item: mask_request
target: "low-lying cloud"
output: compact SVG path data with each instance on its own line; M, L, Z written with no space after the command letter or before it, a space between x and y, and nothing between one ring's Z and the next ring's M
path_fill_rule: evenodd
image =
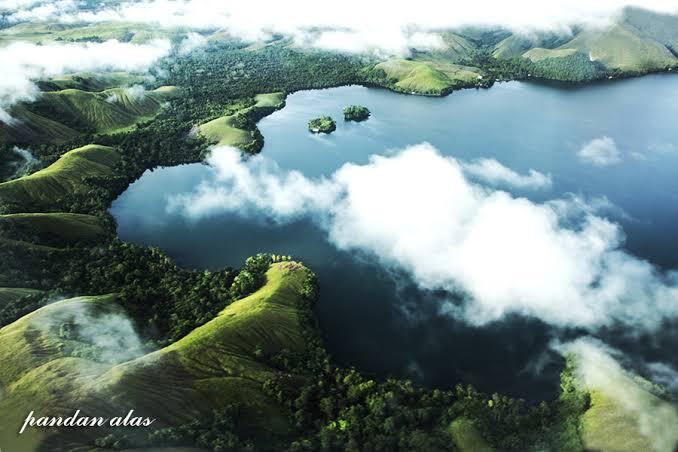
M70 72L83 71L99 71L118 70L134 72L143 72L160 59L169 54L171 47L169 40L156 40L146 44L120 43L116 39L100 43L51 43L42 45L24 42L16 42L0 49L0 59L3 63L3 74L0 80L0 122L11 122L11 116L8 109L16 103L35 100L40 93L35 81Z
M651 446L654 452L672 452L678 444L678 409L673 405L664 401L652 394L651 383L633 374L622 367L619 360L624 357L620 352L595 339L583 338L557 347L564 354L571 354L575 357L577 365L576 369L578 380L586 390L597 391L603 394L627 414L627 418Z
M521 31L540 30L567 30L574 24L601 26L611 23L625 6L636 6L669 13L678 13L678 5L672 0L607 0L592 2L582 0L547 2L524 0L512 2L440 2L436 0L422 0L413 8L394 7L391 2L348 0L322 9L312 0L298 0L291 2L234 1L216 2L205 0L154 0L128 1L113 5L104 5L93 10L81 11L78 4L71 0L62 0L57 2L10 0L5 16L10 23L25 20L56 20L69 23L120 21L138 23L150 23L165 27L187 27L195 29L226 29L235 36L250 40L262 39L277 33L294 36L298 43L304 42L319 47L353 51L377 49L391 53L403 53L412 48L434 48L441 44L440 38L427 32L469 25L502 26Z
M313 218L327 233L329 239L338 249L355 250L372 255L385 266L408 272L422 289L444 289L464 296L464 302L447 302L441 309L472 324L482 325L515 313L535 317L554 325L593 328L618 323L651 329L678 313L678 275L674 272L662 273L650 264L627 253L623 248L624 235L618 225L596 214L592 208L582 208L583 201L574 198L538 203L469 180L461 162L441 155L429 144L410 147L390 157L373 156L366 165L346 164L328 178L310 179L298 172L280 170L275 163L260 155L243 162L238 151L230 148L216 149L209 160L214 179L205 181L193 191L171 198L167 207L194 220L224 212L261 215L282 223L306 216Z
M623 162L622 161L621 153L615 141L609 137L606 136L594 139L585 145L578 151L578 155L581 160L586 163L601 167L613 165Z
M142 85L134 85L122 89L122 96L131 100L136 101L140 100L145 96L147 92ZM121 102L125 99L120 95L114 92L106 98L106 102L113 103L117 103Z
M550 175L546 175L533 169L530 169L528 175L522 175L510 169L493 159L481 159L473 162L463 164L462 167L465 173L480 180L481 181L493 186L503 186L511 188L526 189L545 189L552 187L552 180Z

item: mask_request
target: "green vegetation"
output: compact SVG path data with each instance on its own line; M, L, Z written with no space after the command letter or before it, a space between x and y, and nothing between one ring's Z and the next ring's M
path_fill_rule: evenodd
M541 78L553 80L579 82L594 80L604 78L607 74L606 68L596 61L592 61L588 56L573 49L560 49L556 50L532 49L524 55L531 59L534 63L533 75Z
M80 135L96 133L109 134L123 132L135 124L153 119L164 103L178 96L178 90L174 87L164 86L151 91L145 91L141 85L125 88L113 88L98 92L85 91L78 89L68 89L46 92L35 102L14 107L11 111L12 116L18 120L11 124L0 123L0 137L4 136L7 141L30 145L35 143L58 142L68 141ZM40 131L34 134L35 129Z
M81 320L100 325L105 334L107 322L121 323L123 312L112 295L64 300L42 308L0 330L0 340L5 345L0 351L3 366L0 372L0 386L6 395L0 401L0 436L10 448L18 439L14 427L29 406L66 412L80 409L86 412L116 415L132 405L140 415L156 418L155 431L146 429L94 429L29 432L29 439L44 447L65 441L85 447L111 440L109 434L126 435L123 441L131 446L207 446L214 447L226 437L243 444L251 443L268 450L287 440L293 431L291 421L265 390L265 383L277 375L298 379L272 357L281 353L304 354L307 348L301 321L309 314L310 302L304 295L311 272L293 261L273 264L266 274L264 287L249 296L231 304L210 321L171 345L144 356L141 348L129 354L127 362L102 362L110 344L98 342L96 333L83 328ZM21 447L25 451L27 438L22 436ZM190 435L191 428L199 431L200 435ZM186 419L187 424L177 427L177 422ZM220 415L209 419L214 410ZM205 434L207 429L213 431L212 437ZM236 409L237 417L228 414ZM202 419L196 422L190 421L193 417Z
M15 212L40 212L42 208L47 211L54 211L67 203L66 197L79 194L87 195L87 180L114 176L114 166L120 162L120 154L115 148L94 145L90 145L70 151L65 154L49 167L28 176L6 182L0 184L0 207Z
M0 128L3 150L25 142L45 169L0 185L0 282L0 380L0 437L16 440L15 427L30 408L48 411L79 409L116 416L132 405L142 415L159 418L154 431L29 432L19 443L2 443L10 449L29 450L67 443L87 448L110 447L238 449L311 450L579 450L610 445L626 432L637 435L627 422L629 414L601 395L578 387L570 360L561 376L562 392L557 400L533 406L498 394L487 395L460 384L452 389L429 390L402 379L376 380L355 370L336 367L322 345L310 307L318 292L313 274L301 265L276 256L258 255L248 259L240 270L192 271L181 269L161 251L119 242L107 209L120 192L150 167L200 161L211 143L234 145L255 154L264 144L255 122L283 105L287 92L359 83L421 94L442 95L463 87L490 86L495 79L537 77L581 81L627 70L655 70L672 61L652 41L672 42L670 21L653 35L642 17L632 16L643 37L629 26L598 36L578 34L571 44L546 37L530 43L512 42L510 34L469 29L443 35L445 49L415 54L412 60L377 61L370 58L291 48L284 41L256 46L221 39L213 41L203 50L162 62L163 79L140 94L122 87L141 82L132 75L79 74L54 79L40 84L46 92L38 103L15 106L12 112L22 123ZM45 24L4 28L0 39L95 41L111 37L138 42L172 31L155 31L128 25L102 24L95 26ZM76 328L74 317L84 313L89 320L130 319L142 345L122 362L108 361L101 346ZM633 55L620 55L611 45L624 46L625 39L635 41ZM601 60L596 60L600 45L606 49ZM649 56L638 64L642 51Z
M162 38L170 38L181 35L183 33L180 29L162 28L136 23L112 22L105 22L93 24L76 23L72 24L39 23L27 22L8 27L0 30L0 44L4 41L55 42L101 42L113 39L123 42L143 43Z
M263 146L263 137L256 127L258 120L278 109L284 107L284 93L269 93L255 96L253 105L239 107L235 106L231 108L228 114L203 124L199 128L200 134L213 143L219 146L230 146L237 147L249 153L258 153Z
M454 90L468 87L485 86L484 77L481 71L477 68L442 62L418 61L397 59L380 63L375 66L374 70L383 72L387 80L386 86L396 91L413 94L436 95L444 95Z
M92 245L103 241L109 237L108 229L100 218L95 216L69 213L27 213L19 214L0 215L0 237L8 237L14 239L57 248L78 245Z
M315 118L309 121L308 126L308 130L313 133L322 133L329 134L336 130L336 122L329 116L320 116L322 117Z
M83 73L68 74L57 76L44 81L37 81L38 85L42 91L60 91L69 89L73 89L92 92L100 92L109 89L137 85L142 85L147 82L147 77L140 75L124 72L107 72L103 73L91 72L81 72Z
M354 106L348 106L343 109L344 119L347 121L356 121L358 122L367 120L371 116L370 110L363 106L352 105Z
M35 289L17 288L12 288L2 287L0 290L0 307L3 307L8 304L22 298L27 296L39 294L41 292Z

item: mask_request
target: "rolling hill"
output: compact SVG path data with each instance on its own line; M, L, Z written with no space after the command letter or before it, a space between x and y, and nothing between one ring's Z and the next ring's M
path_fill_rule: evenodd
M400 59L392 59L376 65L374 69L383 71L391 82L389 87L396 91L413 94L434 95L443 95L455 89L477 85L483 78L482 72L477 68L436 61L416 61Z
M160 38L170 38L182 32L176 28L154 27L144 24L124 22L104 22L91 24L81 23L66 24L56 23L43 23L25 22L0 30L0 45L5 41L15 41L19 40L33 42L58 41L73 42L104 41L113 39L123 42L143 43Z
M603 390L591 390L591 407L581 418L580 433L585 450L616 451L641 451L672 452L678 445L678 407L656 396L653 392L648 381L626 375L622 375Z
M500 59L524 57L534 63L536 75L543 78L570 81L584 81L608 76L627 75L638 75L678 67L678 16L664 15L637 8L626 8L617 22L608 26L575 28L572 35L565 33L546 33L514 34L495 45L492 51L493 57Z
M54 450L92 447L95 439L111 429L34 429L19 437L16 432L28 412L70 415L77 409L90 415L109 417L124 415L130 409L156 420L152 427L158 429L207 415L215 408L236 403L240 407L238 432L245 437L256 431L255 443L261 450L273 450L277 441L290 435L291 426L281 410L263 390L263 383L281 372L269 359L284 349L303 353L306 343L302 334L304 313L308 308L301 295L301 289L309 271L297 263L284 262L272 265L268 272L266 285L253 294L228 306L215 318L168 347L146 354L140 344L127 329L128 324L113 295L68 299L44 307L0 329L0 340L5 346L0 349L0 388L4 394L0 401L0 439L8 448L28 451L43 448ZM149 429L116 428L134 439L143 440ZM100 335L123 334L127 336L124 342L100 341ZM128 353L120 353L121 344Z
M23 297L40 293L41 291L33 289L23 288L18 288L0 287L0 307L10 302Z
M238 123L241 117L247 117L256 122L260 118L284 106L285 96L283 93L269 93L255 96L255 103L253 106L241 109L233 114L222 116L199 126L198 129L199 133L210 141L219 146L224 146L243 147L255 140L255 132L241 128Z
M106 238L108 234L100 219L94 216L70 213L27 213L19 214L0 215L0 237L7 235L15 240L19 238L30 243L58 248L79 245L91 245L100 242Z
M120 154L115 148L95 145L89 145L68 152L47 168L27 176L0 184L0 204L6 204L21 212L49 212L58 207L58 201L66 196L76 193L84 193L88 188L83 183L83 179L89 177L102 177L114 175L113 168L120 160Z
M0 123L0 140L11 142L34 143L63 142L73 138L82 133L103 133L107 134L121 132L140 122L152 119L160 110L163 104L177 96L177 88L166 86L147 92L137 85L127 88L113 88L98 92L93 92L70 88L62 90L43 92L38 100L30 104L18 105L11 110L11 114L15 121L10 124ZM92 85L98 82L83 82ZM101 83L107 84L105 77ZM116 79L107 79L112 83Z

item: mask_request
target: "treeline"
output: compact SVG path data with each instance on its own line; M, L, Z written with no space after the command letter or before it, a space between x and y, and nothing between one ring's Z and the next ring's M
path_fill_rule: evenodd
M40 262L48 284L55 288L41 295L31 295L0 306L0 327L9 324L40 306L55 300L84 294L93 295L117 293L119 303L135 323L141 335L161 346L175 341L213 318L230 303L255 291L265 283L265 274L272 260L271 255L261 254L248 258L240 271L230 268L217 271L192 271L179 268L168 256L158 249L143 247L115 240L105 246L65 250Z
M600 79L607 76L607 70L603 65L595 61L591 61L587 55L578 52L564 57L550 58L546 58L534 63L533 75L540 78L559 81L576 82L582 82Z

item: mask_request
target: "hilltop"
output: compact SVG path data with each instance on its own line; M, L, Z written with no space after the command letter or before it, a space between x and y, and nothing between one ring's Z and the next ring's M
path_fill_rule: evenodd
M17 438L16 431L27 411L68 415L78 409L91 415L114 416L133 408L139 414L157 419L153 427L157 430L211 415L212 410L228 404L238 404L238 433L251 439L263 449L274 449L273 445L290 434L291 426L282 409L263 389L264 382L286 370L270 360L282 350L303 354L307 343L303 335L305 313L309 306L303 295L304 284L310 273L303 265L292 262L273 264L266 274L266 284L253 294L231 304L210 321L168 347L146 354L134 338L127 338L127 352L123 353L117 347L122 345L99 341L97 334L128 334L124 313L116 304L114 295L68 299L44 307L0 329L0 358L4 362L0 374L0 386L4 395L0 402L0 437L4 446L30 450L45 448L52 450L68 450L75 447L92 447L96 439L107 434L106 429L32 430L28 435ZM115 429L116 434L128 434L130 442L145 441L145 433L139 434L133 429ZM107 357L124 358L131 349L132 356L125 362L107 361Z

